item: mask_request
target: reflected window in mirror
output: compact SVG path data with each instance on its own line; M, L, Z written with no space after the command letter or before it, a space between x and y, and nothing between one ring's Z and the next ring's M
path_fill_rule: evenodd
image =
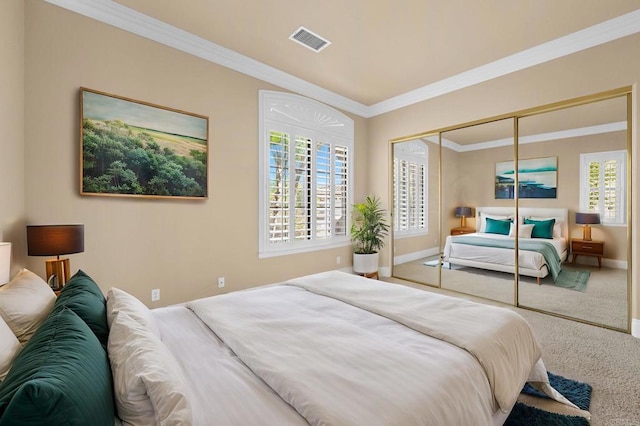
M599 213L602 224L616 224L621 225L626 224L626 165L627 159L625 150L580 154L580 211L584 212Z
M413 235L428 233L427 201L428 189L428 147L423 141L414 141L409 143L397 144L394 149L394 235L399 237Z

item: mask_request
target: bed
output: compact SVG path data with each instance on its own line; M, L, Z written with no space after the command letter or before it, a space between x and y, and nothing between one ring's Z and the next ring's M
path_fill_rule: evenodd
M526 321L513 311L335 271L325 272L270 285L151 310L130 294L115 288L109 291L106 300L93 280L80 270L67 284L51 308L49 295L45 296L49 311L10 366L5 380L0 384L0 425L20 423L81 425L85 424L246 425L274 424L281 425L375 425L451 424L502 425L524 384L527 380L558 401L572 405L550 387L539 347ZM0 312L10 312L2 305L4 289L0 288ZM40 278L28 276L32 284ZM17 287L10 282L8 293Z
M514 274L515 270L514 238L512 230L511 235L505 235L486 232L487 219L504 220L516 220L513 207L477 207L476 212L476 233L459 236L447 236L442 260L452 265L459 265ZM518 262L518 274L537 278L538 285L541 279L552 273L554 279L561 269L560 264L568 258L568 210L551 208L520 208L517 220L521 227L529 222L540 222L553 220L554 224L550 238L527 238L521 234L519 239ZM554 251L545 253L537 250L549 250L552 246ZM536 247L543 244L542 248Z

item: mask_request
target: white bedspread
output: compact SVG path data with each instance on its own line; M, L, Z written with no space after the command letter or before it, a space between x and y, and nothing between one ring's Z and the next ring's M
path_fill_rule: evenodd
M514 251L510 249L462 244L458 244L452 243L451 236L447 236L444 251L444 260L447 261L451 258L463 259L472 261L498 265L515 266L515 260ZM518 263L520 268L525 268L535 270L540 270L546 263L543 254L533 251L519 250L518 255ZM565 238L544 239L553 245L561 259L564 260L566 256L567 244ZM467 234L483 238L504 239L513 240L513 237L497 234L475 233L473 234Z
M490 424L498 403L506 412L510 409L541 353L525 321L512 311L472 303L391 284L383 284L339 272L328 272L290 281L287 285L271 286L199 300L186 304L249 368L311 424L361 425L366 424L430 424L434 425L469 424L479 425ZM338 301L334 296L362 305L393 320ZM316 291L336 293L329 297L319 296ZM448 324L457 324L457 331L447 330ZM444 340L458 344L467 350L449 344ZM437 340L421 332L437 335Z

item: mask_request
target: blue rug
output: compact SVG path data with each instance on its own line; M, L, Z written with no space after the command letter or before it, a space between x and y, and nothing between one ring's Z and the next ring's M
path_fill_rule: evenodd
M507 426L589 426L589 421L583 417L577 416L569 416L549 412L517 402L504 425ZM581 409L587 411L589 410L592 388L589 384L583 383L552 374L548 373L550 383L555 389ZM522 391L523 393L549 399L548 397L527 384L526 384Z

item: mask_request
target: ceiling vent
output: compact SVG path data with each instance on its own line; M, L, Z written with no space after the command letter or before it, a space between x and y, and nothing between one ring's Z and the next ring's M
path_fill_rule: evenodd
M325 39L305 28L301 26L288 38L316 52L319 52L331 44L331 42Z

